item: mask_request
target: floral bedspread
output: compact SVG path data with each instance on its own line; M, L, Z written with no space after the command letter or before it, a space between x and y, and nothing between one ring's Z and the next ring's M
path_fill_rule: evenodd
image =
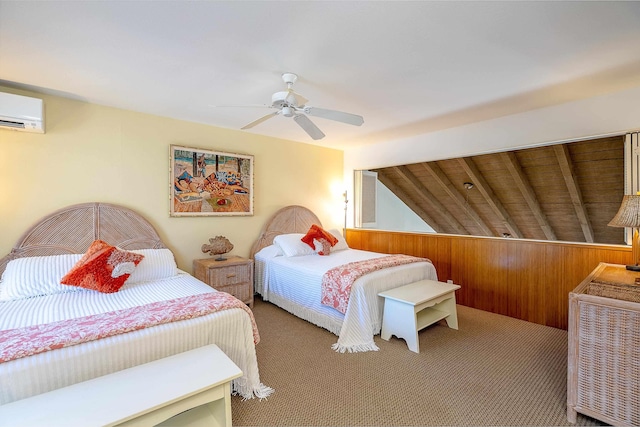
M334 308L345 315L353 283L362 276L368 273L385 268L397 266L411 263L428 261L428 259L399 254L345 264L328 270L322 277L322 296L321 303Z
M249 314L252 323L254 343L258 343L260 338L253 314L246 304L229 294L222 292L214 292L161 301L134 307L72 319L8 330L0 331L0 363L52 350L158 325L202 316L219 311L234 308L241 308Z

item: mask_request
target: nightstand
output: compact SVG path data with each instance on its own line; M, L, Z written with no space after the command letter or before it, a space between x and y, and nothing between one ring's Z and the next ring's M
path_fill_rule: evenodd
M213 288L233 295L247 304L252 308L254 296L253 283L253 260L244 258L237 256L231 256L222 261L217 261L213 258L193 260L193 266L194 276L198 279L204 282Z

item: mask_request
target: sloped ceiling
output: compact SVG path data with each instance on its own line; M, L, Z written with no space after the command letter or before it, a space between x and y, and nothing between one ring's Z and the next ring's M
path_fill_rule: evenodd
M624 193L624 136L606 138L454 159L419 163L376 169L379 180L438 233L594 243L624 244L624 229L611 227L607 225L617 212Z

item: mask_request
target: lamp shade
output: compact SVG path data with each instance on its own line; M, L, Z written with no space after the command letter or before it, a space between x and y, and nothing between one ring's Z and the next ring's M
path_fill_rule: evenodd
M609 222L608 226L619 227L640 227L640 195L624 195L620 208L615 217Z

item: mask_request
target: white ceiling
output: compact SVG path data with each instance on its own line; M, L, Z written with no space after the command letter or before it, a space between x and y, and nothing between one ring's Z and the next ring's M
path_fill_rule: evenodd
M0 1L0 85L33 90L146 113L236 129L272 111L265 108L214 107L218 105L270 104L272 93L286 88L280 77L284 71L300 75L293 89L310 100L308 105L361 114L366 122L358 127L314 117L313 121L328 136L313 142L292 119L279 116L252 128L249 132L342 149L401 138L634 87L640 86L640 2L568 2L292 1L161 1Z

